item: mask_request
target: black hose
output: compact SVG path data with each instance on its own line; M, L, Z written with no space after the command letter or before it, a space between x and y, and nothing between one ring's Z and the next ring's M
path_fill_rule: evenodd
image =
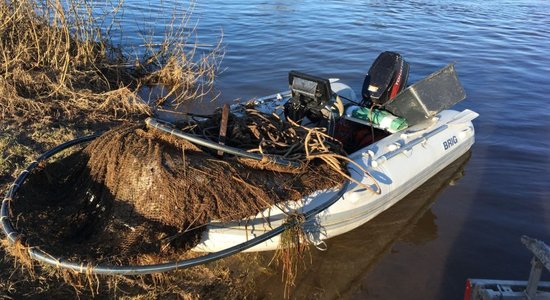
M350 103L360 106L362 106L362 104L358 102L351 100L351 99L344 96L340 95L336 93L334 93L335 95L348 101L348 102L352 102Z
M28 254L31 258L46 264L80 273L93 274L116 275L137 275L164 272L186 268L210 262L232 255L250 248L276 236L292 226L298 225L292 218L289 222L284 224L274 229L252 239L221 251L210 253L200 257L189 259L158 264L144 265L115 266L111 265L94 265L91 263L79 262L81 263L72 262L60 257L55 257L43 251L36 247L27 247ZM95 139L99 135L92 135L83 137L64 143L52 149L41 155L24 170L16 179L7 192L2 204L0 211L0 217L3 231L10 243L15 243L20 237L20 233L15 230L10 219L11 204L19 187L23 184L29 173L41 162L61 151L75 145ZM322 211L326 209L340 199L347 189L350 181L346 181L340 190L330 199L304 214L305 220L308 221Z
M148 126L153 128L186 140L195 144L215 150L217 150L237 156L261 161L265 161L277 164L282 166L299 168L303 165L299 163L287 160L277 155L266 155L248 152L241 149L217 143L200 137L195 135L186 133L170 126L170 123L163 122L153 118L148 118L144 121Z

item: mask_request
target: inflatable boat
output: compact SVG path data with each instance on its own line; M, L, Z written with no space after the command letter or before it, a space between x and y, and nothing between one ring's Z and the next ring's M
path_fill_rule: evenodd
M351 159L370 172L381 188L379 194L360 187L354 183L347 184L346 189L335 203L304 224L304 229L312 243L319 244L324 240L347 232L367 222L396 203L469 150L474 142L474 128L471 121L477 114L469 110L462 111L446 110L439 113L428 127L424 124L415 126L401 132L397 132L349 155ZM214 221L209 224L200 244L195 247L195 251L213 252L228 248L263 234L282 224L291 212L305 213L338 194L339 190L319 191L298 202L291 202L269 208L254 217L239 221L224 223ZM244 251L263 251L276 249L279 242L279 235L260 244ZM349 171L353 178L367 185L373 184L368 177L363 177L358 168L350 164Z
M289 72L289 91L257 99L247 104L236 104L225 110L236 115L251 106L261 112L278 115L282 119L289 119L305 127L325 128L328 134L341 141L347 153L349 179L338 187L314 192L298 201L290 201L279 203L245 219L223 222L212 220L203 233L200 242L193 250L208 253L195 258L147 265L95 265L91 262L74 262L61 257L54 257L36 247L28 247L27 251L30 257L43 263L81 273L116 275L132 275L164 272L204 264L239 252L273 250L278 247L281 233L292 226L301 225L310 243L322 249L325 240L347 232L367 222L402 199L429 179L468 151L474 143L474 128L472 122L479 114L467 109L458 112L449 108L466 97L452 64L407 87L408 65L398 53L384 52L376 59L365 78L361 94L357 95L351 87L335 79L326 79L294 71ZM66 149L96 139L96 134L66 142L44 153L23 170L8 190L0 208L0 221L3 231L9 242L16 243L21 237L13 225L11 207L19 188L34 169L56 154ZM145 122L149 126L192 141L197 144L257 160L258 155L236 148L229 147L180 132L159 120L150 118ZM270 161L279 164L293 164L275 155ZM302 222L297 222L291 215L300 215ZM266 156L259 156L263 160Z
M398 86L399 92L390 91L400 78L391 74L378 77L391 78L382 83L382 90L386 89L386 99L381 101L384 107L389 107L388 102L392 104L394 111L406 116L411 126L398 130L392 129L389 122L382 120L376 124L368 120L357 118L352 110L362 101L351 88L335 79L325 80L292 71L288 77L291 90L255 100L251 105L262 112L296 116L296 111L289 111L293 101L299 101L304 117L308 122L307 105L322 103L326 111L319 113L323 108L314 111L325 116L324 124L332 134L339 135L334 119L367 127L375 127L386 132L386 136L354 151L347 156L355 163L348 164L348 171L354 180L339 188L318 191L297 202L293 201L273 206L250 218L231 222L210 222L200 242L193 250L204 252L215 252L239 245L263 235L284 224L290 214L313 215L302 225L308 239L312 244L322 247L325 240L347 232L367 222L402 199L469 150L473 146L475 131L471 121L479 115L468 109L461 111L445 109L466 97L457 79L453 66L449 65L418 83L408 87ZM243 251L263 251L276 249L281 235L277 235ZM391 73L402 74L409 70L398 59ZM363 92L371 90L377 77L372 75L364 83ZM311 97L331 95L332 100L318 101L312 98L304 103L304 95ZM232 105L232 111L237 114L242 105ZM343 113L333 118L329 115L338 110ZM369 73L375 73L376 61ZM315 211L324 206L329 207L319 212Z

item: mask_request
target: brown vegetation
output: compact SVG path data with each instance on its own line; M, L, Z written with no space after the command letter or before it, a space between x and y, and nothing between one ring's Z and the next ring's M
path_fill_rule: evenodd
M189 34L177 30L171 31L160 47L148 47L143 56L136 61L122 55L121 49L114 48L108 35L98 25L104 20L92 17L91 10L86 1L53 1L16 0L0 2L0 189L3 193L20 169L41 153L62 142L84 135L103 131L124 120L134 122L149 114L155 105L168 102L176 105L205 95L210 91L219 60L220 50L218 47L204 56L186 48L188 40L180 38ZM26 247L19 243L11 247L0 247L0 299L25 298L69 298L98 295L127 298L177 298L192 299L225 295L231 298L242 298L247 292L240 276L234 276L222 262L174 273L161 279L152 276L134 277L93 277L77 275L38 265L30 266L30 260L14 260L14 256L26 258ZM165 84L169 91L154 102L148 103L139 97L141 87ZM114 12L120 10L121 2L112 7ZM7 250L15 252L8 256Z
M36 119L47 118L66 119L93 117L94 113L102 115L126 116L137 113L147 113L149 109L147 105L139 101L134 92L138 83L128 70L122 66L122 57L111 58L100 29L92 23L92 15L84 16L75 13L79 3L70 3L67 9L62 3L46 1L43 5L38 2L25 1L1 1L0 6L0 17L3 21L0 28L0 68L2 75L0 82L0 112L3 117L13 116Z
M86 1L70 0L63 2L59 0L7 0L0 3L0 188L4 191L20 169L44 151L60 143L86 134L101 132L123 122L130 123L124 128L134 128L127 147L139 145L138 150L157 155L153 157L190 164L182 155L192 155L190 150L167 139L159 142L158 137L147 132L136 123L153 111L158 105L177 107L184 103L212 95L212 88L222 52L219 44L206 53L199 53L193 44L188 45L190 33L176 28L188 28L189 16L174 20L161 43L154 44L144 37L145 48L137 59L123 55L123 50L115 48L106 29L111 27L101 22L117 22L116 12L122 7L122 2L113 5L114 15L102 18L92 15L92 9ZM128 277L110 277L74 274L51 267L34 264L28 257L26 244L18 242L14 245L0 247L0 298L42 297L63 298L78 296L102 296L128 298L245 298L250 296L254 283L245 277L251 269L263 269L250 254L236 256L214 263L168 274ZM270 175L252 176L256 182L244 182L242 173L251 163L240 159L237 167L229 168L233 178L232 189L249 190L248 197L259 199L267 203L251 204L254 210L281 199L299 198L300 194L293 187L294 182L306 186L302 193L316 189L311 180L294 175L289 189L261 191L253 186L265 184L272 175L272 166L252 164ZM18 228L37 229L34 233L44 233L43 237L63 240L63 231L51 232L47 230L68 220L63 218L53 219L54 210L42 210L51 203L26 203L37 214L18 215ZM43 170L42 185L52 187L59 170L70 172L86 169L80 162L83 154L91 158L88 162L97 163L118 153L105 142L91 145L89 149L105 147L104 151L62 154L68 158L57 161L74 162L73 168L61 165ZM140 253L135 252L129 257L133 263L154 263L161 259L156 251ZM217 170L221 179L222 168L215 159L203 157L209 164L194 167L199 170L190 177L200 177L200 169L206 167ZM291 255L283 255L282 261L290 279L295 277L296 267ZM124 251L132 247L131 242L147 241L147 235L136 235L125 240L128 244L112 248ZM164 92L153 99L141 99L140 94L160 86ZM171 241L171 237L194 224L187 222L174 230L162 233ZM287 236L289 243L282 246L292 247L293 238L301 233L295 227ZM150 145L166 143L173 150L159 156L159 147ZM46 191L26 190L28 194L35 193L52 196L58 189ZM178 252L172 258L186 258L195 254ZM66 215L77 221L79 214L69 209ZM332 166L339 165L334 159L320 158ZM231 212L243 209L241 204L228 208ZM300 253L304 251L305 242L299 237ZM120 257L109 257L107 261L120 263ZM115 142L129 137L119 132ZM83 177L77 177L63 184L75 183ZM269 150L269 145L260 145L259 151ZM111 225L105 227L112 232L120 230ZM221 196L221 191L212 190L211 194ZM227 208L218 202L220 212ZM154 236L149 241L158 241L160 237ZM96 252L100 259L106 252ZM250 214L243 210L238 217ZM173 216L167 220L177 220L180 216ZM222 215L200 215L205 218ZM168 190L181 187L164 186ZM175 224L160 224L167 228ZM164 173L173 177L183 175ZM320 176L334 183L330 177ZM102 182L107 185L119 182ZM327 172L321 168L317 172ZM102 170L100 165L95 170Z
M18 227L28 245L38 245L53 257L70 257L77 261L90 261L128 264L147 254L147 262L161 262L169 260L180 260L186 249L194 246L207 223L211 220L231 221L253 216L277 203L289 200L298 200L316 190L332 187L339 184L341 177L326 164L311 162L298 173L288 174L245 166L235 159L221 159L189 142L141 125L126 124L109 131L89 144L83 150L61 160L47 164L40 170L32 172L15 201L14 213L19 219Z
M171 103L176 105L203 97L210 92L221 54L220 46L205 54L198 55L194 48L187 50L187 31L172 29L160 45L146 47L141 59L133 61L122 55L121 49L114 48L109 35L104 34L105 24L99 25L105 20L92 15L92 7L85 1L70 1L48 0L43 2L31 0L17 0L0 2L0 94L0 115L4 118L16 116L27 119L52 118L59 119L130 118L136 115L149 114L152 106L164 103L169 99ZM164 85L168 91L150 105L138 96L141 86ZM121 7L114 7L115 15L111 16L112 23L116 20L116 10ZM182 22L188 22L185 15Z

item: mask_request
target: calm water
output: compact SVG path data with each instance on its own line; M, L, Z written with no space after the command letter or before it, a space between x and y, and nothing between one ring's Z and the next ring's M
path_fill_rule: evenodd
M328 242L328 251L313 253L313 263L298 280L294 296L311 298L392 299L458 299L462 297L465 278L528 279L530 255L520 243L520 236L524 234L550 242L550 61L550 1L427 1L338 1L334 0L228 1L200 1L195 8L190 28L197 22L198 41L206 47L216 43L222 31L226 53L223 62L224 71L216 81L222 101L229 102L237 98L246 99L269 94L286 89L287 72L293 68L321 76L340 78L356 90L360 90L364 75L377 55L385 49L400 52L410 64L410 84L453 61L469 97L458 105L458 109L469 108L481 113L474 122L477 134L471 157L467 158L405 199L404 203L358 229ZM121 26L126 33L139 33L152 24L159 34L171 18L166 8L176 7L183 12L187 6L178 6L169 0L158 2L138 0L127 0L124 9L127 20ZM257 297L280 298L278 279L275 275L258 293ZM126 45L139 45L141 39L135 34L121 42Z

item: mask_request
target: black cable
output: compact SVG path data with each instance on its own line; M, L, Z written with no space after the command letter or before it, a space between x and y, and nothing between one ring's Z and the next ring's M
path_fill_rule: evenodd
M352 103L353 104L360 106L364 106L359 102L357 102L352 100L348 98L343 96L336 93L334 93L335 95L348 101Z
M165 122L152 118L148 118L144 121L148 126L183 139L198 145L233 155L246 158L253 159L259 161L265 161L277 164L282 166L299 168L303 165L297 162L287 160L278 155L267 155L248 152L241 149L217 143L192 134L187 133L172 127L170 123Z

